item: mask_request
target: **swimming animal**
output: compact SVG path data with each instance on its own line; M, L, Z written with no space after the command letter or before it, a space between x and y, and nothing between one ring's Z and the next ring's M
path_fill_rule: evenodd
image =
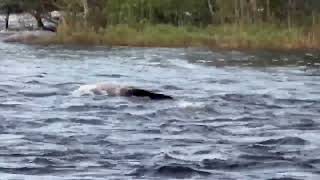
M124 86L113 84L107 84L101 83L103 84L98 84L84 85L80 86L79 89L75 90L72 95L104 95L115 96L136 97L146 97L151 99L152 100L169 100L174 98L172 97L164 94L158 93L148 90L138 88L131 86Z

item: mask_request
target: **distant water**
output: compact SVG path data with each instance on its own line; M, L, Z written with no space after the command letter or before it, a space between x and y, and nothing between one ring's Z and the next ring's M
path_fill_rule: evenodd
M197 49L120 48L43 46L30 46L0 43L0 121L0 179L20 180L61 180L90 179L94 180L115 179L220 179L229 180L244 179L248 180L283 179L320 179L320 84L319 55L315 53L268 53L264 52L244 53L233 51L225 51L213 52ZM130 85L157 91L174 96L175 100L158 102L134 98L99 96L74 97L70 93L81 85L106 82Z

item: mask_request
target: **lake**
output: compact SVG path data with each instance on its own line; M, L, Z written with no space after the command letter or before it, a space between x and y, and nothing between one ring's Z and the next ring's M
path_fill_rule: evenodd
M0 179L61 180L90 179L94 180L113 179L223 179L227 180L240 179L252 180L263 179L320 179L320 61L319 54L313 53L243 52L233 51L212 51L201 49L133 48L117 47L110 48L100 47L44 46L33 46L0 43ZM84 84L91 84L101 82L135 86L167 94L174 97L174 101L154 101L136 98L100 96L73 96L72 92Z

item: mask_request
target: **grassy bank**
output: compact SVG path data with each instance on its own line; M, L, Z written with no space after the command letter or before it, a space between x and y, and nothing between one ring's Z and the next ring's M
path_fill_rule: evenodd
M94 30L81 25L75 25L69 26L65 25L59 27L57 38L51 39L48 43L60 44L95 45L128 46L155 47L201 47L212 48L235 49L259 49L282 50L287 50L320 49L320 35L315 32L320 32L320 27L306 28L290 28L282 27L269 24L249 25L230 25L209 26L205 28L189 27L179 27L168 25L120 25L110 26L106 29Z

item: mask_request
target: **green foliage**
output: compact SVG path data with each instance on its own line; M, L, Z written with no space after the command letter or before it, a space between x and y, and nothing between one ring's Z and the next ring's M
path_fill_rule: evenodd
M133 26L126 24L111 25L104 29L97 31L89 27L85 27L80 23L76 23L71 26L65 25L59 27L58 36L54 39L44 42L47 43L67 44L98 45L131 46L150 47L201 47L212 48L235 49L259 49L282 50L313 49L320 49L320 37L316 36L316 32L319 32L320 26L306 33L305 28L294 27L290 30L285 27L280 27L276 25L269 24L249 25L241 27L237 24L229 24L214 26L209 26L205 28L200 28L193 26L187 26L181 27L165 24L158 24L156 25L146 24L142 26Z
M147 23L152 24L171 24L179 26L192 24L193 25L201 26L209 24L211 21L211 16L208 10L207 4L207 0L186 0L182 4L180 0L108 0L93 1L92 0L88 2L90 10L89 13L88 22L93 26L101 25L99 27L104 27L108 24L112 25L125 23L130 25ZM83 12L83 8L80 0L61 0L60 3L64 11L72 13L68 15L71 15L79 17L79 13Z
M320 0L234 0L230 1L222 0L134 0L40 0L0 0L0 9L6 10L10 7L28 12L32 12L45 13L54 10L61 10L65 12L70 16L81 17L80 14L84 12L84 6L83 2L87 2L89 10L89 14L86 22L98 29L107 25L126 24L134 25L139 24L169 24L177 26L187 26L191 25L200 27L204 27L211 24L238 23L257 23L266 22L278 24L285 24L289 26L296 25L313 24L319 21L318 15L320 11Z
M93 44L129 45L146 46L194 46L240 48L265 48L270 47L279 48L320 47L320 41L318 35L320 31L320 0L314 0L193 0L73 0L0 0L0 9L6 10L11 6L29 13L37 12L36 16L54 10L60 10L64 12L66 21L59 29L59 37L54 41L69 43L75 42Z
M193 24L195 25L208 24L210 20L210 15L207 6L207 0L186 0L182 2L181 0L120 0L108 0L107 3L105 12L109 18L108 19L111 24L128 23L126 24L143 23L147 22L149 23L160 24L164 23L167 24L180 25L178 26L185 25Z
M0 0L0 11L2 11L6 13L8 12L6 11L13 12L20 12L22 11L21 6L21 1L19 0Z

